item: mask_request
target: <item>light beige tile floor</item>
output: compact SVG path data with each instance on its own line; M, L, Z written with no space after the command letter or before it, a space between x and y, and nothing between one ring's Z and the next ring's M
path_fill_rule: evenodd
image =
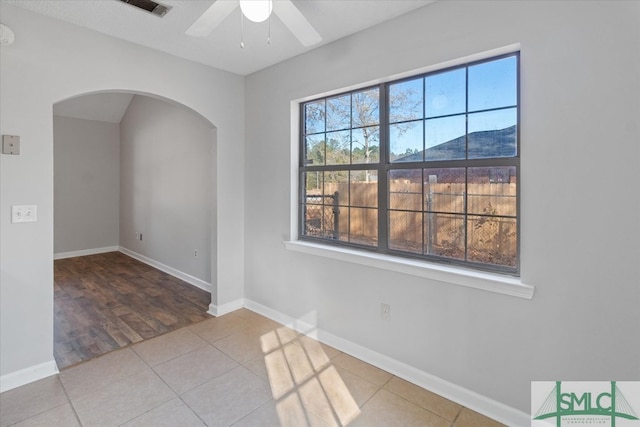
M248 310L242 309L125 348L64 370L61 374L0 394L0 426L139 426L172 426L301 427L374 426L495 427L501 424L328 346L320 343Z

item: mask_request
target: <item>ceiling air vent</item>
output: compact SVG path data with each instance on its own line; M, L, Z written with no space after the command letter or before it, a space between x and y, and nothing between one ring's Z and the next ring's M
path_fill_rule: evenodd
M171 9L171 6L166 6L158 3L151 0L120 0L121 2L126 3L153 14L157 16L162 17Z

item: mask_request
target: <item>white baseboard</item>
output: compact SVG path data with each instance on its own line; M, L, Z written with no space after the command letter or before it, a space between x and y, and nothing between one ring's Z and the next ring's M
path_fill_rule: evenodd
M152 259L126 248L119 246L117 250L137 260L173 276L210 293L212 292L212 285L209 283L162 263Z
M207 313L217 317L223 315L241 308L245 306L244 299L239 299L219 306L213 304L213 303L209 305L209 309Z
M315 319L297 319L245 298L244 306L249 309L346 353L421 387L509 426L530 426L531 418L528 414L465 388L452 383L382 354L315 327Z
M99 254L103 253L114 252L119 250L119 246L111 246L107 247L97 248L83 250L55 253L54 256L54 260L83 256Z
M0 393L10 390L35 381L54 375L58 374L59 372L55 359L50 361L4 375L0 376Z

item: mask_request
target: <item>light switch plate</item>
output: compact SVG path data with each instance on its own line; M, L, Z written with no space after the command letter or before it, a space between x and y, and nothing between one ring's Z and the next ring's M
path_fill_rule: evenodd
M2 153L5 154L20 155L20 137L12 135L2 135Z
M13 205L12 208L12 223L16 223L37 222L37 205Z

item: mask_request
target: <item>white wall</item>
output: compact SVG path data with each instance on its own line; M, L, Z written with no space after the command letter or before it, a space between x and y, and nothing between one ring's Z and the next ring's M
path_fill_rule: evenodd
M119 210L120 164L120 124L58 116L54 116L53 124L54 140L54 254L118 246L119 242Z
M207 282L211 280L211 208L213 195L212 176L215 170L214 148L215 130L202 118L185 109L152 98L135 95L120 124L121 159L120 226L120 245L137 253ZM142 240L137 240L137 233L142 233Z
M155 94L189 106L217 127L217 204L213 210L218 232L217 274L211 301L218 307L244 297L293 317L317 317L317 327L523 411L529 411L529 381L561 379L640 379L640 340L636 339L640 320L639 229L637 220L640 198L636 187L639 152L640 82L640 2L449 2L443 1L247 77L245 87L241 78L54 21L0 3L2 20L16 31L16 44L0 49L0 133L22 136L21 156L0 155L0 372L3 380L52 361L53 147L52 104L83 93L116 90ZM525 300L287 251L280 242L289 237L290 101L470 55L516 42L522 45L522 280L537 287L533 300ZM38 204L38 223L10 224L10 205ZM383 301L392 305L391 321L379 321L379 304Z
M257 73L246 78L246 203L245 298L294 318L316 318L320 329L527 413L530 409L530 382L534 380L640 380L640 276L639 272L640 246L638 171L640 128L640 2L442 1ZM532 301L285 250L281 242L290 236L290 146L291 134L290 101L340 89L516 43L521 43L522 226L521 231L521 281L537 288ZM380 302L391 304L391 321L380 320Z
M0 155L0 359L0 372L3 388L27 378L51 373L55 366L53 362L53 190L53 104L81 94L106 91L131 92L155 95L184 105L198 113L216 127L216 190L217 202L212 214L217 222L217 246L225 249L216 254L217 274L213 281L212 304L220 307L243 297L244 253L244 164L238 160L244 158L244 89L242 77L213 69L21 10L0 2L1 21L13 29L16 35L15 44L0 48L0 134L21 135L21 154L17 156ZM10 205L33 204L38 205L38 223L14 224L10 222Z

